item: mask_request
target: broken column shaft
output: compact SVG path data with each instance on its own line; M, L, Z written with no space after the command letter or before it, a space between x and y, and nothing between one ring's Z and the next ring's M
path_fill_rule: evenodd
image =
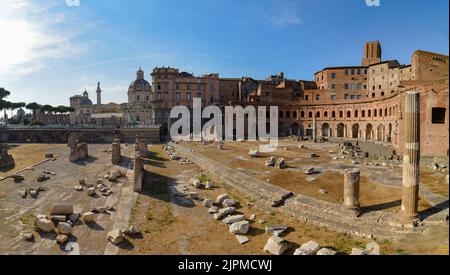
M145 172L144 168L144 164L143 160L140 155L139 152L136 152L134 159L134 177L133 182L134 180L134 186L133 188L134 192L141 192L142 190L142 186L144 178L144 172Z
M121 147L120 140L116 139L115 139L112 144L112 156L111 160L113 165L117 165L120 163L121 157Z
M359 196L360 190L360 171L358 170L349 170L351 171L346 171L344 177L344 208L348 210L359 210L360 206Z
M405 124L405 144L403 166L403 172L402 183L403 187L402 198L402 202L400 214L400 220L404 223L412 223L419 218L418 206L419 194L420 158L420 92L412 91L414 92L407 92L405 98L405 114L404 118Z

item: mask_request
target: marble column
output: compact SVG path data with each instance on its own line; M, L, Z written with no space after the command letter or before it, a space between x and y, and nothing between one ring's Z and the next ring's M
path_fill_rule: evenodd
M350 170L345 172L344 179L344 208L348 210L358 211L360 207L360 203L359 199L360 195L360 171L358 170Z
M400 221L404 223L412 223L419 218L418 204L419 198L420 156L420 92L412 91L405 94L405 114L404 118L405 128L405 144L403 166L402 186L403 186L401 211L400 212Z

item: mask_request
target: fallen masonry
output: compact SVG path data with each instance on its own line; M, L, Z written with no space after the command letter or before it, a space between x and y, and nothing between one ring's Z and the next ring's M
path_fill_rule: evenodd
M112 244L117 245L124 241L124 239L123 232L120 230L112 230L114 231L110 231L107 235L107 240L111 242Z
M304 244L294 252L294 255L316 255L320 248L320 245L317 243L313 241L310 241Z
M281 238L277 236L273 236L268 239L267 243L264 248L264 251L268 252L273 255L281 255L285 253L289 248L289 247L286 241Z

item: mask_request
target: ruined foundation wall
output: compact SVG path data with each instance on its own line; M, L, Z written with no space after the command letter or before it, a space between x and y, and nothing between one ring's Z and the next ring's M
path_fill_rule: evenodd
M114 139L119 139L125 143L133 143L135 139L136 135L153 143L157 143L160 142L160 131L159 127L154 127L150 128L115 129L3 129L0 133L0 143L67 143L69 135L76 135L81 141L89 143L97 143L101 144L112 143Z

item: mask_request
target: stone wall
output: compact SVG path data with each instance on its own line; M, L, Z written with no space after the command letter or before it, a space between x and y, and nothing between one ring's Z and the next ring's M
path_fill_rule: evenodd
M8 154L8 151L6 145L4 145L0 144L0 169L6 168L6 169L14 167L15 163L15 162L12 155Z
M89 143L112 143L114 139L119 139L123 142L128 143L134 143L136 135L151 142L156 143L160 142L160 131L159 127L154 127L150 128L115 129L25 129L2 129L0 136L0 143L67 143L69 136L73 134L77 136L81 141Z

